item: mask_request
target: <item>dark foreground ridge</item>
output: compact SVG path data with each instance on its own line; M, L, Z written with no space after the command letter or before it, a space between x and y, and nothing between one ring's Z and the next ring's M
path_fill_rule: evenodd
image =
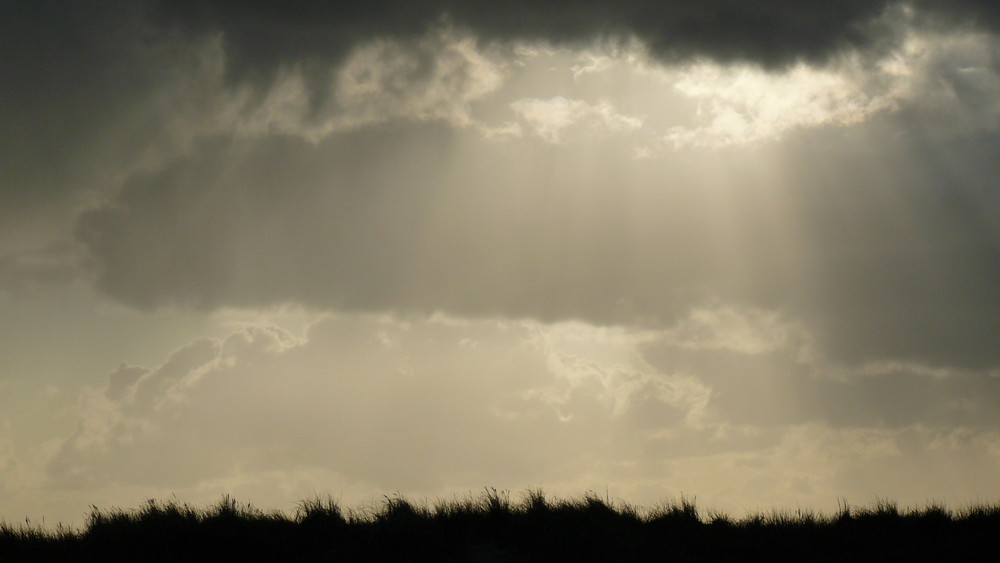
M902 510L887 500L868 507L843 506L834 516L801 511L751 515L738 520L717 512L702 516L693 503L684 499L646 510L589 494L574 500L548 500L541 491L527 491L520 502L511 502L508 492L489 489L478 499L417 504L400 497L387 497L375 508L343 510L333 500L303 500L294 516L264 511L226 497L215 506L201 510L182 503L149 501L139 509L93 509L83 530L61 527L53 531L0 523L0 561L424 561L447 562L651 561L678 562L735 561L983 561L1000 554L1000 506L975 506L954 512L938 505Z

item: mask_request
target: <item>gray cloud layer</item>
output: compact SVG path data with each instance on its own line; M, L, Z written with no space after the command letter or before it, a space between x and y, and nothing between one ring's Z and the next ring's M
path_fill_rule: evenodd
M702 56L725 61L739 60L778 65L797 60L821 61L841 49L872 46L885 39L871 23L887 9L904 5L896 1L849 0L827 1L782 0L763 3L734 2L723 0L618 1L594 0L563 0L540 2L501 0L484 4L450 0L421 1L391 0L344 2L301 0L290 2L209 3L193 1L160 1L160 12L168 21L199 30L224 30L241 64L262 69L282 62L306 60L340 52L356 42L376 36L404 36L418 34L445 18L486 38L540 40L558 43L588 43L596 37L636 36L663 58ZM1000 11L991 1L953 2L926 0L913 3L932 16L952 23L976 24L991 28L997 24Z
M987 153L997 140L934 145L939 157L952 160L949 168L908 156L911 146L884 146L870 155L869 148L803 135L777 176L722 187L697 172L720 164L710 155L679 155L636 172L633 161L597 165L583 175L574 156L556 157L548 176L537 177L530 170L543 146L526 142L495 155L489 142L433 124L343 134L314 146L290 138L211 146L156 173L134 179L113 203L82 215L77 233L97 262L101 288L139 308L178 304L207 308L293 302L350 310L445 311L456 314L526 316L550 320L577 318L600 323L670 324L693 307L713 300L784 311L810 324L831 357L854 362L899 358L938 364L993 365L1000 359L992 338L1000 328L996 289L1000 285L1000 237L991 217L998 203L988 184L996 163ZM726 161L740 179L753 175L758 154ZM976 170L983 184L951 184L952 167ZM829 176L816 171L820 163L839 172Z

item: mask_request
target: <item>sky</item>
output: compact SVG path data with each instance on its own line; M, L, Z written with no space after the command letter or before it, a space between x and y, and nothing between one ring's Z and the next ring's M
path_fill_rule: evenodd
M1000 7L993 1L782 0L764 3L647 0L266 2L0 0L0 416L0 520L81 524L92 507L134 507L151 498L207 505L227 494L260 507L291 511L302 499L324 496L357 507L397 493L416 500L465 498L491 486L517 494L531 486L563 499L592 491L647 506L682 496L735 516L776 507L827 510L887 497L905 505L996 502L1000 454Z

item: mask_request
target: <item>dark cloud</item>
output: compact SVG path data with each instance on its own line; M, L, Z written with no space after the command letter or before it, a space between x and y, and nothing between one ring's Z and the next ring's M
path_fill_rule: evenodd
M799 60L820 61L846 48L865 48L884 42L886 28L872 23L888 9L901 6L902 2L862 0L818 1L782 0L763 3L734 2L727 0L618 1L594 0L562 0L543 2L504 0L483 4L449 0L422 1L385 0L350 2L329 2L321 0L298 0L290 2L204 2L177 0L158 2L159 13L164 20L193 29L224 32L240 69L261 71L278 64L334 57L359 41L376 37L416 35L443 21L465 28L484 38L504 40L539 40L557 43L586 43L600 37L638 37L663 59L703 57L725 61L742 60L776 66ZM999 10L989 1L953 3L930 0L916 3L928 16L954 23L996 26Z
M87 162L100 147L92 146L105 142L102 137L126 109L136 101L136 94L146 89L159 69L142 67L153 47L145 38L141 11L131 4L111 2L3 2L0 8L0 72L5 78L0 86L0 119L4 124L0 140L0 158L5 172L0 180L0 209L23 209L25 205L69 189L79 188L79 175L94 163ZM88 146L88 151L80 151L81 145Z
M226 142L208 144L196 158L181 159L159 172L138 177L128 184L117 203L81 215L77 235L99 256L98 273L100 286L126 303L145 308L173 303L212 309L225 302L237 305L303 301L350 309L387 308L404 294L422 292L408 271L414 238L448 148L450 132L442 126L406 131L380 132L366 131L334 138L318 149L304 141L290 138L246 143L231 149Z
M90 2L41 0L37 2L0 2L0 113L0 212L0 234L9 245L20 252L65 236L67 217L72 217L92 195L112 190L128 172L155 164L164 155L175 154L187 141L191 127L178 125L186 119L196 124L210 122L203 111L206 100L195 101L212 80L197 72L198 67L211 62L202 48L206 39L164 29L150 22L146 3L105 0ZM39 224L46 224L51 230L39 238Z
M909 156L914 147L884 145L879 152L831 137L800 135L778 182L771 177L720 187L699 172L719 165L712 155L678 155L646 167L626 159L610 159L584 172L574 151L545 152L539 141L497 151L493 143L433 123L336 135L317 145L289 138L215 144L156 173L134 178L115 201L82 215L77 234L94 259L99 287L120 300L145 309L174 304L207 308L296 302L333 309L485 315L669 326L694 307L713 301L782 311L808 325L832 361L853 364L886 359L904 359L936 365L992 366L1000 360L992 337L999 331L1000 239L994 219L997 204L990 173L997 165L987 155L995 139L973 147L965 140L935 145L951 165ZM737 177L752 178L758 156L752 152L726 161ZM956 183L954 170L977 170L973 177ZM544 161L548 173L537 176L535 167Z
M943 141L908 137L885 142L874 155L864 143L839 149L811 134L788 156L807 165L787 168L797 176L790 194L803 225L801 236L809 241L810 253L796 265L803 276L799 289L805 297L800 309L820 335L830 357L858 362L896 356L928 363L986 367L998 361L990 336L1000 331L1000 234L997 221L1000 198L996 183L1000 168L993 154L1000 141L995 134L968 135ZM807 163L842 163L835 175Z
M778 426L817 422L837 427L904 427L921 424L941 428L959 427L988 429L1000 422L1000 413L995 400L1000 392L1000 378L985 372L930 373L912 365L885 366L876 373L855 373L835 378L821 367L796 358L795 351L786 349L758 354L751 354L728 350L697 350L678 348L666 342L645 347L645 357L655 367L668 373L694 374L711 389L708 407L712 415L728 422L758 426Z
M619 172L608 170L588 179L580 176L575 154L557 155L548 178L534 174L540 144L525 144L491 157L496 146L472 133L460 133L436 124L413 124L337 135L316 146L291 138L206 145L195 157L182 159L158 172L134 178L115 201L81 215L77 234L95 258L99 287L126 303L146 308L175 304L208 308L290 302L347 310L444 311L457 314L523 316L553 320L577 317L605 322L634 321L643 316L665 323L714 291L738 292L724 274L732 266L719 262L702 219L711 204L710 194L665 191L647 183L617 187ZM623 204L621 188L646 202L638 216Z

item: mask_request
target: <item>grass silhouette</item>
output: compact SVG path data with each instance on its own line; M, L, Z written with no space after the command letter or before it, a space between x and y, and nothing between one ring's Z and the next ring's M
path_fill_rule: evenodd
M239 503L227 496L214 506L202 510L183 503L150 500L136 510L93 508L82 530L60 526L55 530L0 524L0 561L400 561L681 561L972 561L1000 551L1000 506L979 505L953 512L938 504L902 510L892 501L880 499L866 508L843 504L833 516L808 511L759 513L736 519L716 511L703 516L692 501L684 498L648 509L604 500L592 493L570 500L548 500L540 490L527 490L518 502L511 501L509 492L487 489L480 497L417 504L397 495L369 508L345 510L331 499L304 499L292 516Z

